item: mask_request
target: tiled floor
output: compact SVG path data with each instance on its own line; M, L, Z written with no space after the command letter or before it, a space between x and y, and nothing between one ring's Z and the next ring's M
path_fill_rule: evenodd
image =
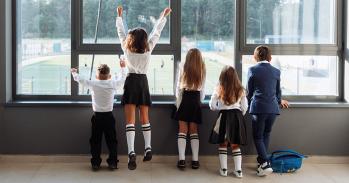
M126 163L119 163L119 170L110 171L105 167L97 172L92 172L88 163L75 162L69 163L59 163L55 162L47 163L30 162L20 163L16 161L12 163L7 161L3 163L0 159L0 183L90 183L122 183L126 182L133 183L139 182L150 183L169 183L173 182L178 183L184 183L188 182L193 183L210 183L214 182L225 183L243 182L260 183L312 183L349 183L349 164L323 164L305 163L299 172L291 174L273 174L268 177L262 178L255 176L255 164L245 164L243 169L244 179L237 179L231 175L228 177L222 177L218 175L218 163L203 163L199 170L193 170L188 168L184 171L180 171L175 167L175 163L138 163L138 168L134 171L128 171Z

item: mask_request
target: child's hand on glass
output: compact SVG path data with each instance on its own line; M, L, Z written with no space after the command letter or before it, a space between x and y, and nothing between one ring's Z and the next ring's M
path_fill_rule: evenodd
M118 6L117 9L117 13L118 17L122 17L123 10L122 6Z
M289 102L286 100L281 100L281 108L289 108Z
M77 73L78 69L74 68L71 68L71 72L73 73Z

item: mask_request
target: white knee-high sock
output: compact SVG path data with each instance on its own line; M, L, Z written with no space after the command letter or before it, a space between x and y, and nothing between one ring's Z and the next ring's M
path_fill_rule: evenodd
M232 154L234 162L235 167L235 171L242 170L241 166L242 162L242 156L240 148L237 148L232 150Z
M150 123L149 123L142 125L142 129L143 135L144 137L145 149L150 150L151 150L151 127Z
M129 124L127 125L126 126L126 134L128 149L128 154L133 153L135 153L134 149L135 133L135 128L134 124Z
M220 167L222 170L225 170L223 169L227 170L227 148L220 148L218 149L219 153Z
M184 133L178 133L178 148L179 156L179 160L185 160L185 151L186 147L187 135Z
M191 134L190 137L191 142L192 156L192 161L198 161L199 149L199 138L198 134Z

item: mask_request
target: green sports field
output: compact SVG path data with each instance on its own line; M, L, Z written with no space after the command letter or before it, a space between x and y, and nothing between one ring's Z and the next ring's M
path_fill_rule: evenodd
M25 60L18 68L18 94L59 95L70 95L71 92L70 87L71 83L70 68L71 68L69 55L54 56L36 58L29 60ZM148 80L151 93L157 95L174 95L174 73L176 72L174 69L174 61L172 56L161 55L152 56L148 71ZM218 80L219 74L223 66L223 65L214 60L207 58L205 60L207 70L206 89L206 93L210 95ZM113 75L119 71L118 59L118 55L97 55L95 58L94 68L102 63L107 64L111 67ZM80 74L84 77L88 79L91 66L92 56L90 55L81 55L79 58L79 66ZM87 90L83 87L79 87L79 93L84 94Z

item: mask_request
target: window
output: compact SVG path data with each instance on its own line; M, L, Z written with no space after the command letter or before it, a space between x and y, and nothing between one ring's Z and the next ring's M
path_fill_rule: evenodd
M174 67L173 56L169 55L152 55L147 75L149 86L150 93L153 95L173 95L174 93L173 87L174 73ZM111 69L111 74L113 77L120 72L119 59L119 55L95 55L94 65L93 70L91 75L93 80L95 77L96 68L101 64L107 64ZM79 55L79 71L81 76L85 78L90 78L91 67L92 61L92 55ZM80 85L79 90L79 94L87 94L87 89ZM123 91L118 91L117 95L118 94L122 94Z
M345 19L342 5L349 5L343 0L194 0L74 0L15 0L13 9L16 14L16 34L12 34L16 41L15 52L14 73L16 73L15 88L13 95L15 100L90 100L86 88L71 80L70 67L78 67L82 77L95 79L95 71L99 64L104 63L111 67L112 75L119 72L119 57L123 55L115 27L116 9L120 4L124 7L123 18L127 30L136 27L144 27L149 34L164 7L169 7L173 10L161 35L160 41L153 51L147 76L151 95L154 100L173 101L175 85L174 81L178 68L178 62L183 62L188 50L195 47L201 50L206 66L205 94L209 97L218 81L221 70L226 65L234 66L245 85L248 68L255 64L251 55L257 45L266 44L272 49L273 58L272 63L281 70L283 96L291 101L339 101L349 97L349 63L349 47L342 48L342 39L348 44L349 36L345 39L345 32L341 20Z
M287 96L288 95L294 96L301 95L314 95L337 96L338 94L338 85L337 87L338 79L337 75L338 71L338 61L337 57L333 56L283 56L273 55L273 58L271 62L272 65L277 68L281 71L281 82L282 94ZM243 82L246 87L247 79L248 68L256 64L252 56L243 56Z
M95 34L97 37L96 43L101 44L111 44L120 43L116 33L115 23L116 11L116 6L122 5L124 9L123 16L125 23L128 27L125 27L126 32L128 28L140 27L144 27L149 34L157 20L157 19L164 8L169 7L169 0L133 0L129 1L121 0L107 0L101 1L100 16L99 18L98 33L96 34L96 30L98 15L99 0L83 0L83 43L88 44L93 44L95 40ZM162 33L160 43L169 43L169 24L167 24Z
M62 0L58 1L48 0L26 0L24 1L19 1L17 12L17 83L17 89L16 94L25 95L70 95L70 74L71 36L71 19L70 0Z
M206 95L211 95L219 77L221 71L224 65L229 65L234 66L234 56L235 12L235 0L223 0L217 1L211 0L207 1L203 0L194 1L190 0L182 0L182 15L181 26L182 30L181 47L182 45L181 54L182 61L184 62L187 51L191 48L195 47L201 50L205 61L207 72L205 89Z
M335 10L336 0L247 0L246 33L246 40L247 44L335 44Z

